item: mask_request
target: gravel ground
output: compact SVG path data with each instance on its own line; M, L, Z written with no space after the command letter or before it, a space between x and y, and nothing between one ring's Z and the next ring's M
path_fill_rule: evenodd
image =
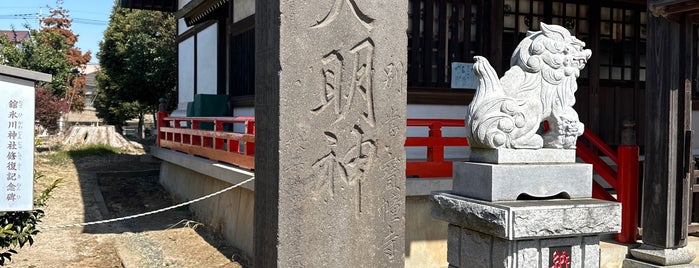
M168 193L159 185L156 175L159 164L140 162L142 155L134 154L111 155L100 157L89 157L71 161L57 161L50 158L46 152L36 156L35 169L47 176L36 183L35 189L44 189L49 183L58 178L64 179L54 191L47 207L43 208L47 215L40 226L44 228L35 238L34 246L21 248L7 267L242 267L239 263L232 260L236 254L234 249L226 245L225 241L194 220L186 207L127 221L81 227L46 228L52 226L101 220L146 212L172 205L172 201Z

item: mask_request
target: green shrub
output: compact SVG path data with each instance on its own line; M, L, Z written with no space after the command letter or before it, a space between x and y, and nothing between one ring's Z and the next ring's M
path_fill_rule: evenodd
M33 235L40 233L36 226L45 215L42 209L35 209L31 211L0 212L0 235L3 239L0 239L0 249L6 251L0 253L0 265L4 265L6 261L10 261L13 254L18 254L14 248L21 248L27 244L32 245L34 242ZM49 198L51 193L61 181L61 179L57 179L37 196L34 198L34 207L42 207L46 206L46 202ZM35 170L34 175L35 182L45 176L41 173Z
M70 160L74 160L86 157L93 156L105 156L113 154L117 154L122 153L121 149L107 145L101 144L95 144L91 145L87 145L79 148L67 150L59 151L46 157L55 163L61 163Z

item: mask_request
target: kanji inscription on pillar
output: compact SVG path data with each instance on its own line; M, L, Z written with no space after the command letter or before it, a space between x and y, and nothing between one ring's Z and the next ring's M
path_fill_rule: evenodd
M34 130L33 126L34 118L34 89L15 85L11 83L0 82L4 97L0 99L0 171L3 171L0 175L0 211L24 211L33 209L33 150Z

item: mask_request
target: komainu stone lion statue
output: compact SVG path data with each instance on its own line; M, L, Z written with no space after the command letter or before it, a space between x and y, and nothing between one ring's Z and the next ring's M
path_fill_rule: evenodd
M500 80L496 72L486 59L479 56L475 56L474 71L480 83L473 100L468 109L466 117L466 130L471 146L479 148L499 148L528 149L551 148L574 149L578 135L582 135L584 128L576 112L572 107L575 102L576 80L591 55L590 49L584 49L585 43L573 36L563 27L541 23L541 31L528 33L527 37L518 45L511 58L511 67ZM545 133L540 129L543 121L548 121L550 130Z

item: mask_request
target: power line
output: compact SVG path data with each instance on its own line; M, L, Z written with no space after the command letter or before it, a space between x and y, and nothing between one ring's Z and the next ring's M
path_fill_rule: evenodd
M71 19L73 23L83 24L98 25L107 25L109 21L95 19L83 18L73 17L69 17L70 21ZM26 13L24 14L0 14L0 19L35 19L39 15L35 13L34 14Z
M92 19L74 18L72 18L72 22L75 23L83 24L98 25L106 25L109 23L106 21Z
M0 19L15 19L32 18L36 18L37 14L36 13L30 14L32 13L26 13L24 14L6 14L0 15Z

